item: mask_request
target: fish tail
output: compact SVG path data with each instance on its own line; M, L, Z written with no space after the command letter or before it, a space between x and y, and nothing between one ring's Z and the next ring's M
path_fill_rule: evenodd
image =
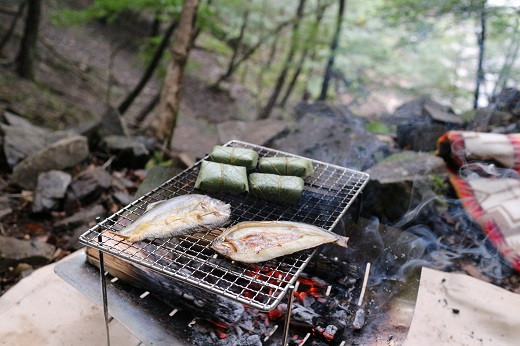
M347 243L349 239L348 237L341 236L337 236L337 238L335 242L334 243L338 245L346 248L348 247Z

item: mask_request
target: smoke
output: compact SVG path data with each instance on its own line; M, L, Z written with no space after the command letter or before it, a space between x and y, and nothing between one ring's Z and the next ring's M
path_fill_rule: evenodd
M392 226L380 225L378 218L362 219L357 231L351 235L352 242L351 246L352 256L361 262L372 262L372 268L370 273L369 286L373 287L388 281L397 281L406 282L419 275L421 267L425 266L445 271L459 271L466 264L470 263L482 273L492 279L500 280L511 274L512 268L506 263L481 230L465 213L460 200L437 196L422 203L408 212Z

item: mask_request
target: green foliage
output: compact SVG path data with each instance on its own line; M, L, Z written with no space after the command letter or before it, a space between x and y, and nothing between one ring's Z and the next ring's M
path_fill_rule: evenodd
M438 195L445 195L448 188L448 185L445 179L437 175L430 175L429 178L431 185L432 190Z
M381 7L381 12L389 23L397 24L405 22L411 23L423 20L428 17L437 19L442 16L449 15L465 18L476 13L480 13L487 0L445 0L441 1L433 0L392 0L394 1L384 3Z
M149 161L145 164L145 169L150 169L153 167L158 165L167 167L168 166L172 165L173 161L172 159L166 159L164 153L161 151L155 151Z
M155 13L160 11L175 18L179 16L182 8L182 0L95 0L92 4L85 9L81 10L64 10L54 13L50 20L55 25L66 26L82 24L94 19L104 19L110 22L114 21L117 17L126 11L133 11L137 12L149 10Z
M365 129L370 132L380 134L390 135L392 133L396 131L395 125L391 126L393 127L388 127L387 125L376 120L371 120L373 121L369 121L365 126Z

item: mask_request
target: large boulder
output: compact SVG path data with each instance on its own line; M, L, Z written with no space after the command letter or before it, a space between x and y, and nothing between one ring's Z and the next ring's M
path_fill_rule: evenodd
M140 185L135 195L135 199L139 198L143 196L154 189L173 177L177 174L182 170L174 166L166 166L158 165L151 168L146 175L144 179Z
M89 153L88 143L86 138L81 136L75 136L73 137L65 138L53 143L28 157L19 163L13 168L13 172L11 178L13 182L25 189L34 190L39 173L51 170L60 170L71 167L79 163L88 157Z
M51 170L52 171L44 172L39 174L32 209L33 213L43 212L57 209L61 200L65 195L68 186L72 179L70 174L61 171Z
M288 130L288 126L285 121L273 119L264 119L266 120L246 121L237 121L233 120L220 123L217 126L220 142L225 143L233 139L240 140L260 145L266 145L273 139L277 137L282 133Z
M27 157L35 153L54 142L64 138L73 136L73 133L69 131L58 131L54 132L48 129L31 124L28 120L9 112L5 112L3 116L5 124L0 125L1 132L4 134L3 149L6 161L11 168Z
M11 237L0 236L0 272L10 267L13 267L22 262L32 265L40 265L45 264L51 261L55 252L55 247L50 244L35 240L21 240Z
M411 151L406 151L388 157L367 171L370 175L370 179L364 191L364 214L377 216L384 221L396 221L407 212L421 203L442 193L446 187L446 170L444 160L434 155Z
M512 114L508 112L490 109L478 109L476 112L474 117L469 125L469 129L479 132L487 132L492 131L499 128L503 128L509 126L514 120Z
M319 160L339 165L362 170L372 166L392 152L391 146L386 142L380 140L376 135L365 130L365 120L350 113L346 107L329 105L320 103L309 105L309 109L303 109L301 103L297 108L297 115L300 119L287 134L271 142L273 148L297 154Z
M450 107L444 106L426 97L424 97L406 103L396 109L392 117L394 122L397 126L397 137L398 145L402 148L417 151L435 151L437 139L448 130L459 129L464 125L464 120L453 111Z
M504 88L495 98L492 102L490 106L491 109L502 111L509 112L515 115L516 117L520 116L520 91L515 88Z

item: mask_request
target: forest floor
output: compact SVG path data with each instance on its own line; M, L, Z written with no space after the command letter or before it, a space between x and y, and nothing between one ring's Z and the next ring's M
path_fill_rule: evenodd
M116 107L138 81L146 65L141 55L140 44L146 40L152 25L152 20L131 14L123 15L113 23L108 24L95 20L81 26L58 27L51 24L52 13L59 9L47 4L43 9L34 82L19 79L12 71L12 63L17 53L22 24L18 23L16 38L11 40L0 57L2 64L0 68L0 108L11 108L37 124L56 129L70 128L101 116L109 105ZM222 72L227 57L195 47L191 52L187 68L176 136L173 143L175 147L192 155L199 155L218 142L215 124L227 120L253 120L256 116L253 95L244 87L236 83L226 83L224 91L215 91L208 87ZM136 115L160 89L160 81L155 75L134 102L125 115L126 120L131 123ZM10 17L0 15L0 23L10 23ZM187 145L186 141L195 135L198 140ZM72 1L77 8L85 1ZM204 40L204 35L200 36L199 42Z

